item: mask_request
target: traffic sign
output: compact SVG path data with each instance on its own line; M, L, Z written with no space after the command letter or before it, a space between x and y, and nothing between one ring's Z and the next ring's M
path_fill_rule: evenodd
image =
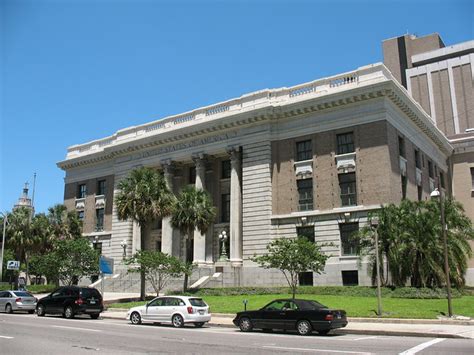
M7 270L19 270L20 264L20 262L15 260L10 260L8 261L7 262Z
M99 268L101 273L106 274L113 274L114 266L114 260L113 258L109 258L104 256L100 256Z

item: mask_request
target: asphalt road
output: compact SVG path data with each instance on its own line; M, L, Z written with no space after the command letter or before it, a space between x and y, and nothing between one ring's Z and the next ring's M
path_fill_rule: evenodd
M474 340L409 337L350 335L338 335L320 336L316 334L304 337L281 332L267 333L256 332L242 333L235 328L207 327L198 329L191 326L180 329L176 329L169 326L149 325L132 326L127 320L92 320L87 317L81 317L71 320L51 316L39 318L35 315L21 314L2 314L0 316L0 355L44 354L116 354L277 354L390 354L404 353L409 354L472 354L474 349Z

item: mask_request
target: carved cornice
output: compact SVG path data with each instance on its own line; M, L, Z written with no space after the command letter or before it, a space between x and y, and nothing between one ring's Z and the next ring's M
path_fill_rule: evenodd
M237 130L242 128L280 120L286 120L314 113L319 113L335 110L368 101L385 98L389 100L402 112L423 132L432 140L445 155L451 155L453 149L444 135L434 126L429 117L423 110L393 78L384 72L383 80L378 77L364 85L350 82L347 88L340 86L325 94L319 94L311 92L306 97L300 93L297 101L273 102L264 107L260 107L242 112L223 112L223 117L208 121L203 120L190 125L159 133L105 146L102 150L95 152L67 159L57 164L60 168L65 170L95 164L140 152L138 158L164 155L174 151L191 148L237 137Z

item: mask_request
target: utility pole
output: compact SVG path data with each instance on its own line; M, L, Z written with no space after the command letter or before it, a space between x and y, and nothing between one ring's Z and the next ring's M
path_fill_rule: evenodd
M7 215L0 212L1 215L3 215L3 232L2 245L0 263L0 281L3 281L3 269L4 253L5 241L6 229L7 219Z

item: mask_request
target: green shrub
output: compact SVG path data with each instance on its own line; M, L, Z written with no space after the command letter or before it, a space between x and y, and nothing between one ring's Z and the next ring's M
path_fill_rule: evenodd
M302 286L298 288L296 297L303 295L321 295L344 296L367 297L376 297L377 291L376 287L360 286ZM291 290L287 287L230 287L226 288L205 288L188 292L187 295L212 296L224 296L282 294L291 294ZM446 298L446 291L443 289L417 288L408 287L398 288L392 288L384 287L381 289L382 297L389 298L431 299L439 299ZM452 293L452 298L458 298L462 296L463 292L453 288ZM167 294L182 294L182 291L174 291Z
M58 287L54 285L27 285L26 288L29 291L34 294L43 293L49 293L53 291ZM0 286L0 290L10 290L12 286L8 283L1 283Z

